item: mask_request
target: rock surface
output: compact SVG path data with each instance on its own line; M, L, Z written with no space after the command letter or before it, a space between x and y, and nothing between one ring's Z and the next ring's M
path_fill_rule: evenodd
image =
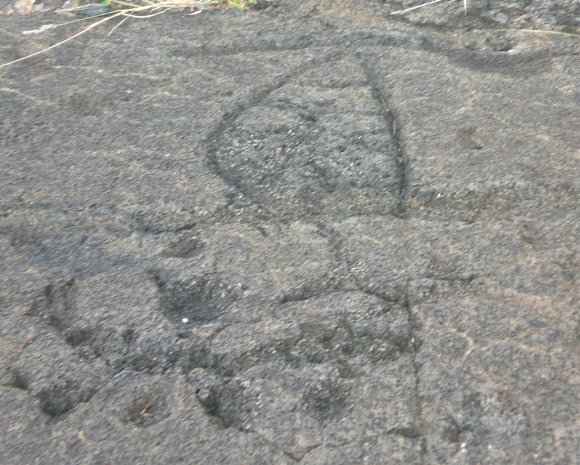
M388 14L392 14L402 11L406 12L404 16L405 20L415 24L427 24L445 27L474 26L493 28L507 28L554 29L577 33L580 26L580 6L576 0L459 0L443 1L430 5L418 8L417 6L429 2L425 1L393 0L380 0Z
M92 31L49 53L0 70L0 312L0 463L7 465L188 464L576 464L580 446L578 366L580 320L577 306L579 137L578 38L572 35L496 29L482 12L516 7L545 27L571 30L565 14L574 14L573 2L496 2L471 2L464 24L462 1L423 9L404 17L388 15L409 1L286 1L256 12L207 12L193 17L175 13L124 24L107 37L111 26ZM39 50L78 31L76 24L28 37L20 33L60 19L46 15L0 19L0 59L2 64ZM506 12L505 27L522 26Z

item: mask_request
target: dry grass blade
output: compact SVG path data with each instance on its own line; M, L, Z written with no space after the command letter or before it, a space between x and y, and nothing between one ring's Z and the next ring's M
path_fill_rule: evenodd
M78 37L105 22L119 15L118 13L100 20L88 26L79 32L53 45L36 52L12 61L7 63L1 64L0 69L8 66L31 58L45 53L66 43L73 40Z
M412 7L407 8L403 10L399 10L391 13L391 15L400 15L405 14L408 12L427 6L442 2L443 0L432 0L425 3L420 4ZM467 0L463 0L463 5L464 13L466 16L467 12Z
M442 2L443 0L431 0L431 1L414 6L403 10L399 10L391 13L391 15L401 15L411 11L416 10L423 7Z
M206 9L214 9L218 8L227 9L244 9L256 3L256 0L162 0L158 1L144 0L135 1L117 0L105 0L102 5L114 8L114 10L97 16L102 18L73 35L48 47L36 52L20 58L0 65L0 69L29 59L47 52L65 44L86 33L98 26L113 19L121 17L124 18L110 31L109 35L129 18L140 19L146 19L174 10L183 10L188 9L193 12L198 13ZM82 7L65 10L70 12L82 10L87 7ZM80 20L76 20L64 24L70 24Z

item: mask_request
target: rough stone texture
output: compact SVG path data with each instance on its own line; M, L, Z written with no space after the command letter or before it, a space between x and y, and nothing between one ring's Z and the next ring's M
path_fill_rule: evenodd
M576 0L477 0L450 0L414 9L401 16L407 21L416 24L429 25L441 27L476 26L562 30L570 32L578 32L580 25L580 8ZM385 5L386 14L390 15L397 12L403 11L428 2L423 0L378 0L379 3Z
M577 307L578 231L578 40L571 35L461 28L462 2L424 9L404 19L387 14L407 2L334 1L287 2L255 12L208 12L191 17L176 13L122 24L109 38L106 26L42 56L0 70L0 313L0 464L121 464L519 464L566 465L578 463L580 443L578 351L580 320ZM20 33L59 18L40 16L1 19L0 62L18 59L79 31L75 24L30 37ZM572 2L472 2L468 12L469 28L490 26L484 8L495 11L516 4L546 27L567 28L548 3L570 13Z

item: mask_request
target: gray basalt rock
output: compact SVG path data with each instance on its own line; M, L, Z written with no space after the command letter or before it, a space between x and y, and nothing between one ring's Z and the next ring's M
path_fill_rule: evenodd
M170 14L121 24L110 37L108 28L96 29L46 54L0 69L0 413L0 463L7 465L188 464L512 464L576 464L578 447L578 319L576 281L578 266L578 39L572 35L523 32L512 27L571 31L572 2L469 2L465 18L461 2L443 2L399 17L388 14L412 2L289 1L259 11ZM0 63L17 59L79 32L75 24L33 35L22 34L58 17L0 17Z

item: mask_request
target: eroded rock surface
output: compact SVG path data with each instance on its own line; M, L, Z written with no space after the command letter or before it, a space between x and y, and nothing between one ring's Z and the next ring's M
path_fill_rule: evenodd
M1 464L361 464L578 464L578 338L580 323L577 307L578 229L578 38L568 35L493 29L483 12L495 2L471 2L465 24L461 1L400 18L388 14L409 2L329 1L286 2L275 8L243 13L206 12L193 17L175 13L122 24L109 38L104 27L43 55L0 70L0 261L0 358ZM0 60L6 62L27 55L77 31L74 25L31 37L20 34L56 17L2 18ZM502 2L543 19L541 25L563 30L544 2ZM567 2L553 2L566 12L573 11Z

